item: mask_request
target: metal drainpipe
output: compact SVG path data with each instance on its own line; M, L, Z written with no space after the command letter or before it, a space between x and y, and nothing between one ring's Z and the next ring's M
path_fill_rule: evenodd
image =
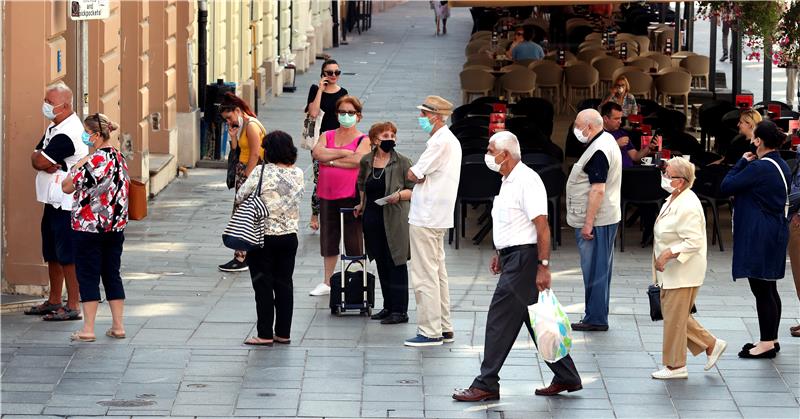
M207 0L198 0L198 87L198 91L199 105L201 110L205 111L205 92L207 81L207 36L208 8Z
M331 3L332 27L332 36L333 46L338 48L339 44L339 32L338 34L339 28L339 6L337 0L332 0Z

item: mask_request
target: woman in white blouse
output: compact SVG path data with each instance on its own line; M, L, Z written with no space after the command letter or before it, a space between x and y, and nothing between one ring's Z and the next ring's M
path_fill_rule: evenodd
M709 357L704 369L708 370L713 367L727 346L727 342L716 338L706 330L691 316L691 310L700 287L704 280L707 262L706 257L706 228L705 215L700 201L690 188L695 180L695 166L683 157L669 160L662 175L661 186L670 194L658 215L654 228L654 280L660 287L661 306L664 323L662 359L665 368L651 374L656 379L687 378L686 355L687 346L695 356L704 351Z
M274 131L267 134L262 144L266 162L263 168L263 178L260 197L267 206L268 214L265 224L266 233L263 247L247 253L246 257L255 294L257 317L257 336L250 337L244 343L249 345L272 346L274 342L289 345L293 306L293 274L298 243L297 234L299 215L299 207L304 189L303 171L294 165L297 157L297 150L290 135L281 131ZM259 166L254 169L236 194L236 203L240 203L256 190L263 167Z

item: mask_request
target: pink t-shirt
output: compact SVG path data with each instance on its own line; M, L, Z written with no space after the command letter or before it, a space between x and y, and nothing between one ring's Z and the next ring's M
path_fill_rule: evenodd
M333 167L326 165L320 164L319 171L319 176L317 188L317 194L319 198L329 200L351 198L356 196L356 186L359 168L347 168ZM345 149L355 151L358 147L361 141L367 135L362 135L347 145L341 146L336 146L334 137L335 135L335 130L325 131L326 147L332 149Z

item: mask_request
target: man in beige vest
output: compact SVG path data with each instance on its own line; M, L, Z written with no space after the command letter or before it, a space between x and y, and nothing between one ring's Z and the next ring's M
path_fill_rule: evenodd
M595 109L587 109L579 113L575 121L573 131L577 139L587 145L587 149L573 167L566 185L567 223L575 229L576 240L578 245L585 288L585 314L580 322L571 324L573 329L579 331L608 331L608 318L614 243L618 225L621 218L620 199L621 173L621 152L613 136L603 130L603 119Z

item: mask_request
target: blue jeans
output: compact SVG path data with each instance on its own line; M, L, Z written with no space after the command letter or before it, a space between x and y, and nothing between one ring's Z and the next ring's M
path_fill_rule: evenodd
M594 325L608 325L608 318L610 294L610 285L613 261L614 243L617 231L618 223L593 228L594 239L586 241L582 238L580 229L575 229L575 234L580 256L580 262L585 288L585 314L581 322Z

